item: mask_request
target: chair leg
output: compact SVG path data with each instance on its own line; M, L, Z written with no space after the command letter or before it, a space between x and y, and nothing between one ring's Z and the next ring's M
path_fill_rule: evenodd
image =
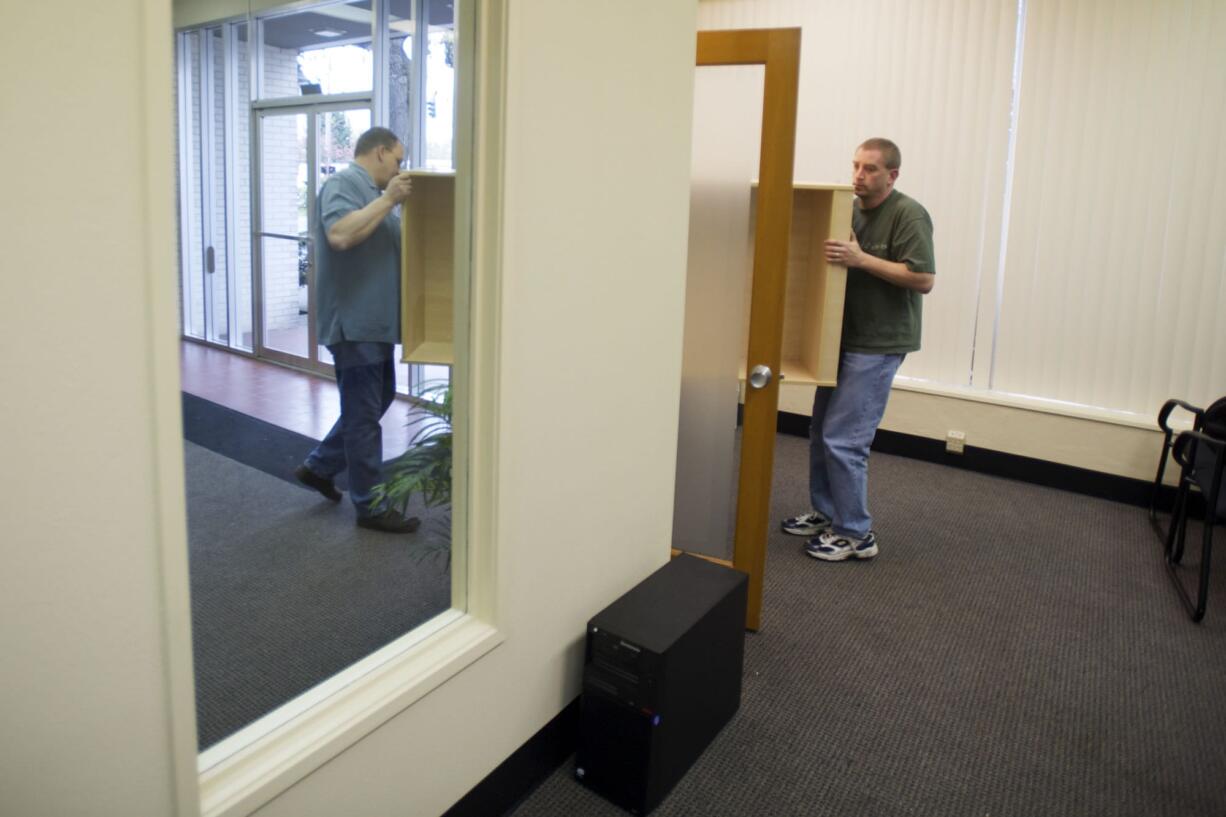
M1208 513L1204 525L1198 598L1196 606L1191 612L1192 620L1199 623L1204 617L1207 601L1211 556L1213 524L1212 515Z
M1183 466L1171 524L1165 542L1166 568L1186 609L1194 622L1200 622L1204 617L1207 601L1212 553L1213 528L1222 515L1219 500L1222 491L1226 466L1226 443L1204 433L1198 428L1181 434L1176 445L1177 451L1185 440L1191 440L1184 448L1184 454L1174 457ZM1203 526L1197 594L1195 604L1176 569L1184 553L1189 505L1189 492L1194 478L1206 499L1206 508ZM1212 454L1213 472L1207 490L1203 471L1198 474L1193 470L1197 459L1198 445L1207 445Z
M1185 549L1187 529L1187 500L1185 500L1185 506L1182 510L1182 514L1172 555L1172 560L1177 564L1181 564Z
M1177 567L1182 561L1187 527L1188 483L1181 479L1166 538L1164 550L1165 556L1165 564L1168 574L1178 593L1181 602L1194 621L1199 621L1203 616L1203 593L1200 606L1194 604L1177 571ZM1201 582L1205 583L1205 574L1202 573Z
M1186 530L1186 508L1188 500L1188 486L1186 482L1181 481L1176 497L1165 539L1164 552L1168 563L1179 564L1182 560Z
M1173 539L1178 552L1168 551L1166 562L1167 570L1184 606L1193 622L1201 622L1206 611L1212 550L1212 539L1214 524L1212 514L1207 514L1202 533L1201 556L1196 600L1194 601L1177 571L1177 567L1182 557L1187 522L1186 515L1172 522L1172 532L1168 539L1168 549L1172 546ZM1177 524L1178 534L1173 530Z
M1210 489L1206 498L1206 510L1203 531L1200 578L1199 585L1199 598L1195 609L1192 613L1193 621L1199 622L1203 617L1206 609L1211 559L1213 529L1217 518L1220 493L1222 489L1223 471L1226 465L1223 460L1223 454L1219 451Z
M1167 431L1164 436L1164 442L1160 457L1156 475L1151 494L1148 513L1151 526L1160 540L1164 540L1166 535L1162 529L1158 516L1158 501L1162 487L1162 481L1168 456L1171 446L1171 432Z

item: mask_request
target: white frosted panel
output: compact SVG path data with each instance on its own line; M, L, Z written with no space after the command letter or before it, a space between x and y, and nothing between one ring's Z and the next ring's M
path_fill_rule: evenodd
M747 282L752 264L750 222L750 185L758 171L764 70L760 65L697 68L695 86L690 223L673 543L679 549L725 558L731 558L737 469L736 422L740 368L744 365Z

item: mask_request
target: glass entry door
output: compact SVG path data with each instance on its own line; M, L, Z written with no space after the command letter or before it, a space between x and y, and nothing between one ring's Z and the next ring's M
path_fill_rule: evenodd
M314 282L316 248L312 237L316 226L316 200L319 190L330 175L347 167L353 156L354 141L371 126L370 104L336 103L272 108L258 111L258 226L253 235L258 260L260 303L260 342L256 354L315 371L330 372L332 360L326 349L318 344Z

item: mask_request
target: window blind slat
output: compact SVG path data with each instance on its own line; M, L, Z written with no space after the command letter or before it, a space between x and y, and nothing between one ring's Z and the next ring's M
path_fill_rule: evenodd
M899 142L905 158L898 188L922 201L935 219L938 286L925 300L923 350L906 361L903 376L1151 415L1170 395L1205 402L1226 392L1226 155L1219 143L1226 124L1226 51L1218 42L1226 24L1226 4L1217 0L1024 0L1019 22L1019 0L928 0L845 3L835 0L702 0L699 9L700 28L802 26L803 47L796 172L800 180L847 182L851 148L866 136L885 135ZM1009 152L1014 56L1022 65L1012 159ZM1022 51L1014 54L1020 21Z
M856 143L875 135L896 140L904 153L899 189L922 202L934 218L939 282L933 294L925 298L922 352L907 357L903 375L965 386L969 383L981 297L981 277L995 278L1003 195L1003 175L1007 143L1016 0L931 0L903 3L882 0L851 4L835 0L800 2L754 2L750 0L706 0L699 5L699 29L801 26L803 33L795 176L798 180L849 183L851 156Z

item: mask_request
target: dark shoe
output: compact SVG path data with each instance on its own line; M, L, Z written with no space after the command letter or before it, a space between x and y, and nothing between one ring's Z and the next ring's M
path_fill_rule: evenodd
M304 465L299 465L294 472L295 478L304 485L317 491L331 501L338 502L342 499L342 495L335 487L331 479L324 478L316 474Z
M356 522L359 527L379 531L391 533L413 533L420 525L420 519L416 517L407 517L393 509L389 509L380 514L367 516L358 516Z
M811 511L801 515L783 520L781 527L784 532L792 535L812 537L831 527L832 523L830 519L818 511Z

